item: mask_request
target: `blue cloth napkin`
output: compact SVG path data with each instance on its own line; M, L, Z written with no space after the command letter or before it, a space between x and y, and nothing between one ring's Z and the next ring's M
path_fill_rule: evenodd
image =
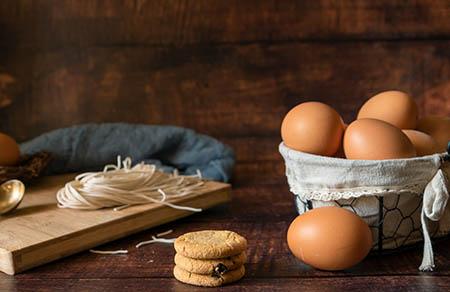
M105 124L85 124L56 130L46 133L20 145L23 154L32 154L39 151L47 151L52 153L54 158L46 170L46 174L55 174L101 170L105 164L117 163L117 156L121 155L122 159L131 157L134 164L144 161L148 163L156 164L162 170L168 172L178 169L181 174L195 174L197 170L201 171L203 177L208 179L227 182L230 180L235 161L233 150L215 139L205 135L198 134L192 130L173 126L158 126L118 123L107 123Z

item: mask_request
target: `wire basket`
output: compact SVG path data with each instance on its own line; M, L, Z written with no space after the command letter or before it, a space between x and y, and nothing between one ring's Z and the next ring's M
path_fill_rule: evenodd
M351 211L360 216L365 216L365 220L368 224L372 232L373 238L373 243L372 250L381 253L397 251L411 245L422 241L423 239L420 217L422 205L422 199L414 195L401 195L395 194L384 197L380 196L374 196L370 198L357 198L329 201L307 200L303 201L297 195L295 198L296 207L299 214L315 208L326 206L338 206ZM367 208L368 200L373 200L376 205L376 215L369 218L366 215L367 209L363 213L362 208ZM430 233L432 237L438 236L439 224L435 222L431 222L430 227ZM386 221L391 222L387 228L384 222Z
M424 239L424 259L421 266L421 270L431 270L434 265L432 248L430 237L437 237L446 235L450 233L450 203L447 207L447 201L449 197L447 176L450 172L449 154L445 153L406 159L384 160L350 160L309 154L291 149L281 143L279 149L285 161L286 167L286 174L291 191L295 196L296 207L299 215L314 208L329 206L337 206L348 209L361 217L371 228L373 239L373 245L372 250L382 253L399 249L420 242Z

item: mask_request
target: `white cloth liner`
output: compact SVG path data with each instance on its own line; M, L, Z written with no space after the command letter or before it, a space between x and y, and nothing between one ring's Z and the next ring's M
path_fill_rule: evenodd
M308 200L333 201L342 199L357 198L364 196L385 196L391 194L415 194L423 197L422 213L421 220L424 237L424 254L422 263L419 269L423 271L431 271L434 266L433 253L427 225L427 220L439 221L444 214L449 196L448 187L448 180L444 169L450 164L443 159L448 155L445 153L407 159L381 160L350 160L309 154L291 149L281 143L279 146L279 150L285 161L286 167L286 174L291 191L303 201ZM445 222L445 226L450 226L450 222ZM444 216L446 220L450 220L448 216Z

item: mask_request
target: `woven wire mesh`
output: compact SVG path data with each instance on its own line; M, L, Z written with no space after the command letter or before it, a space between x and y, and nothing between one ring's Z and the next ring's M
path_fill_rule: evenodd
M344 199L333 201L325 201L309 200L303 201L297 196L297 209L300 214L308 210L319 207L328 206L338 206L351 211L363 218L368 224L371 229L373 236L373 250L382 251L397 249L413 244L422 240L422 230L420 218L422 203L422 199L420 196L404 194L394 194L382 197L374 196L348 199ZM438 224L431 223L429 227L432 237L438 230Z

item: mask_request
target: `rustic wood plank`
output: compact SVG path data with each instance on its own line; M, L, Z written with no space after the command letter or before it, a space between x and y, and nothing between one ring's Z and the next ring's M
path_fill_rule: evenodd
M259 185L276 184L281 182L284 183L286 182L285 169L284 161L280 160L270 161L241 162L239 162L235 167L232 182L235 186L249 185Z
M251 185L259 185L285 183L286 182L284 161L281 155L278 151L278 146L282 139L278 134L274 136L246 137L224 137L219 139L234 149L236 158L236 165L234 171L232 182L234 186Z
M189 127L201 132L218 137L271 136L279 135L279 126L284 115L293 105L306 100L316 100L326 102L337 109L347 122L353 118L359 105L369 96L381 90L395 88L411 92L426 113L448 114L450 110L447 96L450 77L450 41L431 42L347 42L331 45L318 43L298 43L278 45L259 45L164 48L145 47L91 48L66 49L51 51L37 51L33 49L23 49L0 54L0 69L15 81L3 89L4 95L11 97L12 103L0 110L1 118L0 131L6 131L21 141L51 129L86 122L125 122L159 124L172 124Z
M255 279L247 277L236 283L214 289L214 291L292 291L296 290L309 291L429 291L448 291L450 288L450 277L414 276L386 276L382 277L320 278L271 278ZM158 291L205 291L205 288L197 287L184 284L179 282L174 279L160 278L146 278L104 279L53 279L49 281L44 279L32 279L21 281L10 279L0 284L0 289L7 291L86 291L141 291L145 290Z
M422 251L420 245L402 252L382 256L372 255L349 271L332 273L314 270L298 262L288 251L284 236L289 223L296 215L292 198L287 188L283 162L277 151L281 119L292 105L310 99L324 101L337 108L348 122L353 118L357 108L366 97L380 90L396 88L411 92L419 103L422 113L450 115L450 3L444 0L386 1L315 0L297 1L239 1L175 0L171 1L59 0L42 1L0 0L0 131L6 131L21 141L54 128L86 122L118 121L186 126L218 138L234 148L237 156L232 203L101 246L105 249L130 248L130 254L123 256L101 256L84 252L13 277L0 274L0 291L71 290L75 291L150 290L192 291L193 287L181 284L172 278L173 246L157 244L136 250L133 245L159 232L174 228L174 236L193 230L212 228L231 228L248 237L250 244L246 278L238 283L218 290L325 290L450 290L450 238L434 243L437 271L426 274L417 271Z
M273 224L273 229L282 227L282 236L272 233L258 237L257 231L267 232L270 228L264 228L258 225L252 233L245 233L247 228L225 224L224 227L237 230L253 241L249 250L249 261L246 265L247 277L251 278L328 277L363 276L406 275L421 275L417 268L421 260L421 248L417 247L411 250L383 256L371 255L360 264L352 269L342 272L328 272L315 270L301 263L292 256L287 249L284 236L285 230L285 224ZM154 232L146 232L145 236L133 236L98 248L110 250L128 248L130 254L117 256L106 256L91 254L87 252L39 267L15 276L16 280L39 279L48 279L59 278L63 279L77 278L81 279L100 278L110 279L115 278L171 278L172 274L174 250L172 246L157 244L136 250L133 245L140 241L149 239ZM437 271L426 275L438 277L439 276L450 275L448 262L450 255L447 248L449 240L435 244ZM174 236L178 235L187 230L196 230L200 228L211 228L211 225L188 224L176 225ZM8 275L1 275L0 280L9 279ZM189 227L182 232L176 230L180 228ZM223 225L212 224L215 229ZM168 229L159 229L163 231Z
M191 211L180 210L159 204L147 204L135 206L115 212L109 208L92 211L57 208L55 194L67 182L74 178L74 174L49 177L44 178L28 189L23 201L17 209L12 212L2 216L0 223L0 271L10 274L14 274L28 269L93 247L119 238L193 214ZM211 181L206 181L203 186L190 195L181 198L171 199L170 203L204 209L228 202L230 198L230 185Z
M77 1L63 0L41 1L5 0L0 2L0 24L2 28L0 46L5 47L30 46L45 48L72 47L100 45L104 46L145 44L150 45L174 45L198 43L244 43L260 41L325 40L334 39L396 39L445 38L450 36L450 4L447 0L383 1L320 0L294 1L255 0L249 1L215 1L199 0L149 1L81 0Z
M277 161L282 159L281 155L278 151L278 146L282 140L281 135L277 133L278 134L273 135L263 136L243 136L231 137L233 136L220 137L220 140L224 143L231 146L235 151L235 155L239 163L251 163L271 161Z
M249 240L247 273L247 277L252 278L328 277L402 275L421 275L417 268L421 261L422 247L418 245L408 250L386 255L372 254L360 264L349 270L341 272L328 272L315 270L303 264L290 254L285 238L286 231L291 221L296 215L291 194L287 192L287 185L274 185L272 186L252 186L236 188L233 192L233 200L228 205L212 209L175 222L144 231L138 234L103 245L97 248L107 250L128 249L130 254L117 256L103 256L86 252L39 267L15 276L16 280L65 278L66 279L76 278L81 279L102 278L106 279L117 278L170 278L173 265L174 250L172 245L155 244L137 249L133 248L138 242L150 239L153 234L172 229L174 233L166 237L175 237L186 232L205 229L229 229L234 230L245 236ZM450 276L450 237L436 242L434 246L437 270L429 275L436 276ZM5 275L0 275L0 281L11 278Z

